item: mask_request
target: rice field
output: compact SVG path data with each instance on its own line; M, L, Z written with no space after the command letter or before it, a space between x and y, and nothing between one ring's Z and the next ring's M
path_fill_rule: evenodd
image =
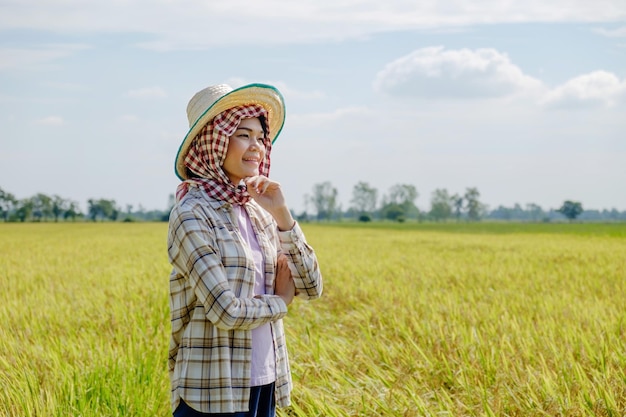
M309 242L316 248L325 279L325 294L315 302L295 301L286 320L294 387L292 408L278 412L283 416L626 416L626 224L561 224L557 225L489 224L395 225L303 224ZM168 266L165 244L167 224L155 223L0 224L0 416L171 416L166 359L169 336Z

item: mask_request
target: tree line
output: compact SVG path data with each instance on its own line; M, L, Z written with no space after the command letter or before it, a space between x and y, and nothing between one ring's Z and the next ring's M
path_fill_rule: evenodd
M22 222L31 221L35 222L84 221L164 221L168 219L169 211L146 210L140 205L137 210L131 205L127 205L124 211L113 199L88 199L86 213L81 210L78 202L55 195L50 196L39 192L34 196L22 199L18 199L12 194L0 188L0 218L5 222ZM173 201L173 194L169 199Z
M566 219L573 220L577 219L592 221L626 221L626 211L620 213L617 209L584 211L582 202L567 200L557 209L545 210L537 204L531 203L524 208L517 204L510 208L499 206L493 210L489 210L488 206L480 201L480 191L475 187L467 187L463 193L451 193L445 188L436 189L430 194L429 210L420 211L415 203L419 196L417 189L412 184L395 184L386 193L381 195L378 190L366 182L359 182L353 187L349 207L345 210L339 205L338 190L328 181L313 185L312 193L305 195L305 211L298 217L302 220L338 220L345 218L366 222L374 220L388 220L402 222L408 219L439 222L452 221L467 221L494 220L543 222Z
M626 221L626 211L610 210L584 210L581 202L565 201L560 208L545 210L537 204L530 203L523 206L516 204L512 207L499 206L491 211L480 199L480 191L475 187L467 187L463 193L451 193L443 187L431 192L428 210L421 210L415 205L420 195L415 186L410 184L396 184L383 194L366 182L359 182L353 187L349 207L341 207L338 190L329 181L313 184L311 192L305 195L305 210L295 216L302 221L336 221L344 219L365 222L382 220L400 222L410 220L439 222L456 221L476 221L485 220L541 222L578 219L582 221ZM86 212L82 212L76 201L55 195L50 196L40 193L26 199L16 199L14 195L0 188L0 219L6 222L47 221L167 221L174 199L174 194L168 195L168 210L146 210L140 205L136 210L131 204L122 209L113 199L88 199Z

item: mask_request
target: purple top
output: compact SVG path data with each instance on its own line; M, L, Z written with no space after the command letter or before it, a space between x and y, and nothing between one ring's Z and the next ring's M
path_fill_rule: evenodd
M275 362L275 356L270 324L267 323L252 330L252 352L251 375L251 386L267 385L275 381L276 377ZM240 232L244 240L247 244L254 259L255 267L255 276L254 295L260 295L265 294L265 272L263 255L252 227L250 219L245 209L239 205L233 205L237 218Z

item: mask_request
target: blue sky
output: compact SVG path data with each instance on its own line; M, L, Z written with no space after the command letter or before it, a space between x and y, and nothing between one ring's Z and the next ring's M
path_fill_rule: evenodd
M188 126L185 109L192 94L210 84L263 82L277 85L287 102L287 122L273 152L271 176L282 183L292 209L304 210L304 197L317 182L329 181L338 189L343 209L349 207L353 185L364 180L384 194L395 184L414 184L420 194L416 205L428 210L431 192L439 187L460 194L468 187L478 187L482 201L490 206L536 203L545 209L556 208L566 199L580 200L585 208L626 210L626 3L620 0L539 2L465 1L416 2L412 1L197 1L114 0L100 4L75 0L0 0L0 187L22 199L40 192L76 200L84 210L88 198L115 199L120 207L164 209L178 182L173 172L173 159Z

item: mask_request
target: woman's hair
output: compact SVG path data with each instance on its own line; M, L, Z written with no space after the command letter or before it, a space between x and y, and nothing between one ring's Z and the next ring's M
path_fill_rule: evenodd
M186 177L190 179L196 178L197 179L201 178L200 176L192 171L187 167L186 168Z
M264 134L267 139L268 132L267 123L267 121L265 115L262 115L258 116L258 118L261 123Z

